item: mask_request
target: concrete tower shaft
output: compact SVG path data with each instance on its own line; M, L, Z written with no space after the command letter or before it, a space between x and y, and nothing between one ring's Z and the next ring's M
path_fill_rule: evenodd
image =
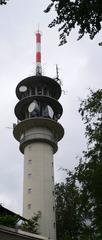
M62 138L64 134L64 130L60 123L58 123L58 119L61 117L63 110L61 105L58 101L61 95L61 87L57 81L51 78L45 76L37 75L38 76L29 77L21 81L17 86L16 90L16 94L19 100L15 107L15 114L17 118L17 124L14 128L13 133L16 140L20 142L20 150L24 155L24 176L23 199L23 213L24 217L28 218L32 217L33 213L41 212L40 225L40 233L45 236L55 240L56 238L56 229L55 210L54 187L54 178L53 155L56 152L58 148L57 144Z
M54 181L53 160L53 150L51 146L47 143L39 142L35 142L25 147L24 154L24 181L25 185L23 195L25 200L24 201L23 209L25 217L29 218L31 217L33 212L35 213L38 211L42 212L41 213L40 224L40 233L43 235L48 237L52 239L56 239L55 222L55 209L54 188ZM34 190L33 194L29 191L33 191ZM28 174L29 176L28 178L27 176ZM27 193L28 190L28 195ZM29 181L28 180L29 177Z

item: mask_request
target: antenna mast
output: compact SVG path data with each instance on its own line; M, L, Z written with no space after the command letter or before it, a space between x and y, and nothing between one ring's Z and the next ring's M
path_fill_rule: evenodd
M39 28L38 26L38 31L36 33L36 75L42 75L41 59L41 33L39 32Z
M59 78L59 71L57 63L56 65L56 79L58 82Z
M62 83L59 76L59 69L57 63L56 65L56 76L55 80L59 82L60 85L62 85Z

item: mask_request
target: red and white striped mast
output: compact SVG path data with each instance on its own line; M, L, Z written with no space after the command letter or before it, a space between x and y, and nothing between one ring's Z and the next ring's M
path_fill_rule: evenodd
M36 75L42 75L41 59L41 33L39 31L39 27L38 30L36 33Z

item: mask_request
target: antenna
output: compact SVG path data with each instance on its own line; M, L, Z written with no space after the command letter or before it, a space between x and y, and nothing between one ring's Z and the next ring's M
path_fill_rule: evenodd
M39 24L38 27L38 31L36 33L36 75L42 75L41 59L41 33L39 31Z
M56 66L56 80L59 80L59 71L57 63Z
M56 76L55 80L59 82L60 85L62 85L62 83L59 76L59 69L57 63L56 65Z

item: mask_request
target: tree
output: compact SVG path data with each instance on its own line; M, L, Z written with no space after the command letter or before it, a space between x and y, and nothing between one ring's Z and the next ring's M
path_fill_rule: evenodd
M67 175L64 183L59 183L55 186L56 208L56 216L57 236L58 240L62 239L63 240L102 240L102 90L97 90L99 91L94 92L90 90L90 94L86 100L82 101L80 107L79 111L85 124L85 135L87 139L87 150L83 152L83 155L78 165L75 169L73 173L67 170Z
M56 184L55 188L55 192L56 212L56 219L57 239L60 240L89 240L94 238L92 238L93 234L92 230L89 225L88 227L86 220L86 216L84 214L84 212L82 206L82 195L80 191L80 187L77 185L77 181L76 172L73 172L67 171L67 175L64 182Z
M80 191L81 196L82 214L84 214L86 222L87 222L90 227L91 231L91 239L100 240L102 239L102 90L95 91L97 92L90 91L90 95L86 100L82 101L79 111L81 114L86 127L85 135L87 138L87 150L83 152L83 157L80 162L78 167L76 169L76 177L78 180L81 186Z
M46 13L50 11L53 6L57 15L55 19L49 24L50 29L51 28L58 25L59 26L58 31L60 32L59 36L60 40L60 44L58 45L62 45L66 43L67 42L67 38L72 30L78 26L78 33L79 35L78 40L82 38L85 34L88 34L91 40L92 39L98 34L102 27L102 1L100 0L54 0L50 0L51 2L48 6L44 12ZM99 45L102 45L102 43L99 43Z
M39 222L38 222L40 218L41 214L39 211L36 215L35 213L31 219L28 220L30 221L25 221L21 224L20 228L24 231L25 231L38 234L39 228Z
M8 4L7 3L8 0L7 1L5 0L0 0L0 5Z
M56 221L57 235L57 239L60 240L77 240L79 235L82 228L83 222L80 213L79 208L80 210L80 194L77 186L76 185L75 178L73 173L69 171L67 171L67 175L64 182L56 184L55 189L55 193L56 211Z
M16 215L1 215L0 218L0 225L2 225L13 228L16 227L17 222L19 221L19 217Z

